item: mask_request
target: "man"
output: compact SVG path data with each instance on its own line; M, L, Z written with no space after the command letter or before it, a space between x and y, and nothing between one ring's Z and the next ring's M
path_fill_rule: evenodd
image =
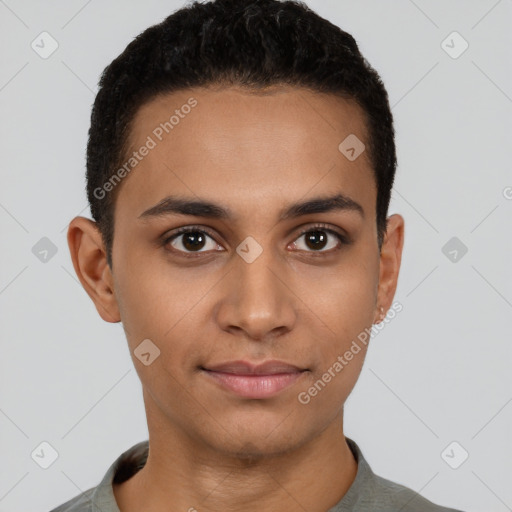
M357 443L343 435L343 407L359 376L369 341L360 335L390 312L399 274L405 225L401 215L387 216L396 165L393 124L387 94L379 77L361 55L353 38L299 3L273 0L219 0L187 6L141 34L105 69L93 109L87 155L88 196L94 221L78 216L69 225L68 240L75 271L104 321L122 322L135 367L141 380L150 440L133 446L112 464L100 485L58 507L54 512L285 511L448 511L403 486L373 474Z

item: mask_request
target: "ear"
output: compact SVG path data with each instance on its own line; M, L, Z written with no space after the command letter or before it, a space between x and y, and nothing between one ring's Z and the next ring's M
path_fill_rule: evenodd
M380 259L380 270L376 309L374 323L382 321L391 306L396 290L401 261L404 238L404 218L397 213L387 218L387 227L381 250ZM379 310L382 305L383 311Z
M113 323L120 322L120 314L114 291L114 283L112 273L107 262L106 252L101 234L95 222L84 217L76 217L70 222L67 234L67 239L74 268L77 275L83 287L94 303L99 314L105 321Z

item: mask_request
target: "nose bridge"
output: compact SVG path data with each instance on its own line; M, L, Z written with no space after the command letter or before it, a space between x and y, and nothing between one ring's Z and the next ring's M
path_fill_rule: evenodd
M286 278L281 259L277 257L269 247L264 247L249 237L237 247L237 254L233 262L235 268L229 274L229 283L219 319L224 329L240 328L250 337L256 339L262 339L270 332L279 329L290 330L295 320L292 295L288 288L283 282Z
M279 301L277 296L281 293L281 283L276 282L276 270L272 271L276 266L276 258L273 258L270 249L266 249L252 263L245 260L238 262L238 276L240 285L239 296L246 302L250 298L252 302L259 304L265 304L272 305L271 302L276 302L273 306L277 305Z

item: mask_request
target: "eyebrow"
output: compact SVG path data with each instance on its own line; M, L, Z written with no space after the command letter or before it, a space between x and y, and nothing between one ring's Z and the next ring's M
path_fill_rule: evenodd
M226 220L232 219L233 215L230 209L208 201L202 200L196 200L173 196L168 196L163 199L139 215L139 219L145 220L170 215L184 215ZM281 221L311 214L331 212L332 211L352 211L357 212L363 219L365 216L364 208L357 202L351 198L340 193L335 195L318 197L301 202L294 203L286 207L280 212L279 221Z

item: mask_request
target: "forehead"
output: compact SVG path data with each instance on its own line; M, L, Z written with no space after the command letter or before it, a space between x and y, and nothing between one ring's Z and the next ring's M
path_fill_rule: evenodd
M279 86L263 91L253 91L236 87L222 88L194 88L163 95L151 100L139 109L132 121L127 159L136 151L138 158L123 182L116 208L125 208L134 214L139 213L168 195L180 194L203 199L222 199L232 210L262 207L262 200L280 202L316 195L340 191L370 205L375 201L375 184L367 150L352 162L340 149L340 143L355 136L363 144L367 144L367 133L363 111L354 101L290 86Z

